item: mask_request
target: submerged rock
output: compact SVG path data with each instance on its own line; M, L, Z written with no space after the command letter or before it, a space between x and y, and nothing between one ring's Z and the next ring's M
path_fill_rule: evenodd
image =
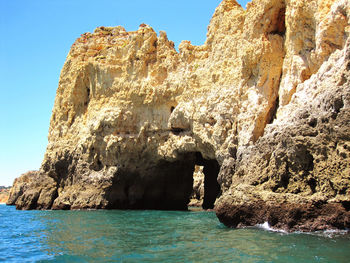
M245 10L233 0L224 0L217 8L210 23L205 45L195 47L187 40L180 44L178 53L163 31L157 34L150 26L142 24L137 31L127 33L123 27L100 27L93 33L85 33L73 43L61 73L49 130L49 142L41 169L28 179L28 174L16 180L8 204L14 204L20 209L69 209L92 208L155 209L186 209L193 189L193 173L196 165L203 166L204 178L203 208L215 208L219 219L225 224L232 227L261 224L267 221L272 226L285 229L306 231L328 228L350 228L350 176L350 48L349 31L350 3L344 0L272 0L253 0Z

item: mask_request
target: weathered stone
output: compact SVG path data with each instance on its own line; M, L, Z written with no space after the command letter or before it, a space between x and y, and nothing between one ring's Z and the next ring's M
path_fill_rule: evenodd
M344 48L333 53L330 57L310 79L299 85L290 103L281 109L279 117L265 128L265 134L252 146L241 148L237 157L234 171L222 169L218 178L231 178L231 186L217 201L217 214L222 221L235 226L269 221L269 211L277 211L273 217L277 227L284 228L288 230L318 230L322 228L349 228L350 166L350 149L349 145L350 133L350 78L343 76L349 76L349 69L346 62L350 57L350 41L348 40ZM302 217L291 224L286 213L295 209L302 211Z
M7 203L9 197L10 189L11 188L5 187L0 186L0 203Z
M22 175L18 178L16 178L10 191L10 195L7 202L8 205L14 205L16 204L16 200L26 191L33 179L37 174L37 172L35 171L30 171Z
M205 176L203 172L203 166L196 165L195 168L195 170L193 174L193 189L188 206L191 206L202 207L203 203L204 195L204 178Z
M100 27L93 33L85 33L73 43L61 73L49 130L49 142L40 171L35 176L36 180L25 185L18 178L11 194L11 203L22 209L41 208L45 209L118 208L186 209L193 187L193 173L195 165L204 165L204 207L211 208L219 194L215 208L220 220L231 226L250 225L270 220L272 225L290 230L314 230L327 227L334 228L348 228L350 193L349 81L350 77L349 31L350 3L344 0L253 0L245 10L233 0L224 0L217 8L209 25L206 43L201 46L194 46L187 40L180 44L178 53L163 31L157 35L150 26L142 24L137 31L127 33L123 27ZM282 214L296 210L304 211L301 216L293 216L295 223L290 223L288 218Z

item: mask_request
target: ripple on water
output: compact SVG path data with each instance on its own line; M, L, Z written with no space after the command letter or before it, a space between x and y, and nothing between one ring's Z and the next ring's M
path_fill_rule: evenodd
M171 211L64 211L17 211L12 207L0 206L0 261L13 262L53 261L58 262L188 262L347 262L350 255L350 240L349 235L339 235L329 238L320 235L292 234L273 232L255 228L239 229L229 229L219 223L214 212L198 211L187 212ZM267 224L260 226L269 229Z

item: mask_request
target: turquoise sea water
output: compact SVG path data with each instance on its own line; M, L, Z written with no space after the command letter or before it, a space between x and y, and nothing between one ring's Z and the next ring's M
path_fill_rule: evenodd
M230 229L220 224L213 212L199 211L195 212L165 211L107 211L103 210L93 211L16 211L14 207L0 205L0 262L153 262L301 262L350 262L350 236L346 235L314 234L288 234L268 231L260 229Z

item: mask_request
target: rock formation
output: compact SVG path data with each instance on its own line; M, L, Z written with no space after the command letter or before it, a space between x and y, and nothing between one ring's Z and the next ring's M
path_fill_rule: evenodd
M40 171L31 176L25 175L16 181L8 203L16 205L18 209L75 209L79 208L186 209L193 186L194 165L204 166L204 208L215 208L219 219L226 225L235 227L268 222L274 227L305 231L329 228L350 228L350 45L349 34L350 2L345 0L253 0L245 10L233 0L224 0L217 8L209 24L206 43L201 46L194 46L188 41L182 41L178 53L163 31L157 34L150 26L142 24L136 32L127 32L121 27L99 27L92 33L85 33L73 43L61 73L50 125L47 150Z
M10 188L6 187L4 187L0 186L0 204L3 204L7 202L9 197Z
M201 166L195 165L195 169L193 175L193 189L192 193L190 197L190 201L188 205L190 207L202 207L203 203L204 195L204 182L205 176L203 172L203 166Z

